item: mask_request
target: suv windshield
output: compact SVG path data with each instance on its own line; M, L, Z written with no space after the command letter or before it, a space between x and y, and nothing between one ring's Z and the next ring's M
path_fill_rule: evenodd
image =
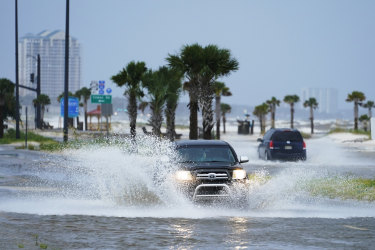
M291 131L281 131L279 132L275 132L272 137L272 140L277 141L286 142L284 141L298 142L302 142L303 140L301 135L299 132Z
M181 158L180 157L180 162L228 162L233 163L235 162L235 158L230 148L221 146L220 147L216 146L195 146L191 147L183 147L177 148L177 152L178 151Z

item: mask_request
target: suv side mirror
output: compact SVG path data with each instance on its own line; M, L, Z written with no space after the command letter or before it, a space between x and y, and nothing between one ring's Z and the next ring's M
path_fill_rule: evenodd
M263 141L263 139L259 138L258 137L257 142L258 142L262 143Z
M249 161L248 157L246 156L240 156L240 163L244 163Z

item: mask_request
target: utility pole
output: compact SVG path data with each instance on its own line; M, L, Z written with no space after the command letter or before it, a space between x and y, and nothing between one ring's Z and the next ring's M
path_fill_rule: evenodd
M69 74L69 0L66 0L66 20L65 41L65 76L64 97L64 121L63 134L63 138L64 142L68 142L68 100L69 82L69 78L68 80Z
M37 99L38 99L41 93L41 71L40 69L41 65L41 61L40 56L38 53L37 60L37 86L36 90L37 94ZM37 111L36 115L37 123L37 128L41 129L41 106L38 102L37 107Z
M16 78L16 114L15 112L16 118L16 139L19 139L20 137L20 133L19 122L20 118L19 109L19 75L18 73L19 69L18 60L18 0L15 0L15 56Z

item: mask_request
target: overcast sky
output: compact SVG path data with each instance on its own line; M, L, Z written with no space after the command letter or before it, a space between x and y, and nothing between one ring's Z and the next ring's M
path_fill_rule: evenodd
M375 1L371 0L328 0L294 1L203 0L71 0L70 25L70 34L79 40L82 46L82 86L89 86L90 80L105 80L108 86L114 88L114 96L121 96L124 90L115 88L109 79L128 63L133 60L146 62L147 67L155 69L166 64L165 58L170 54L178 53L183 45L197 43L202 45L215 44L222 48L230 49L233 55L239 62L239 70L220 80L226 83L233 93L233 97L225 97L223 101L232 104L258 105L274 96L281 99L288 94L300 94L303 87L330 87L339 89L339 108L349 107L345 102L346 95L354 90L363 91L369 99L375 100ZM44 30L65 30L65 0L19 0L19 38L28 33L36 34ZM5 77L15 81L15 65L14 0L0 0L0 56L0 77ZM183 100L187 100L186 94Z

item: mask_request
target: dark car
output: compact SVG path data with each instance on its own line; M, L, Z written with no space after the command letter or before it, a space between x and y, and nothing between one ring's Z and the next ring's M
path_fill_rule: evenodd
M306 145L301 134L298 130L294 129L271 129L267 131L262 139L257 139L260 143L258 147L258 157L267 160L306 160Z
M184 140L176 142L176 149L178 153L178 157L179 171L176 172L175 177L178 187L191 198L195 201L204 199L204 200L216 198L231 197L235 196L242 192L246 194L245 188L248 183L248 176L240 163L248 162L248 158L245 156L238 158L233 148L226 141L210 140Z

